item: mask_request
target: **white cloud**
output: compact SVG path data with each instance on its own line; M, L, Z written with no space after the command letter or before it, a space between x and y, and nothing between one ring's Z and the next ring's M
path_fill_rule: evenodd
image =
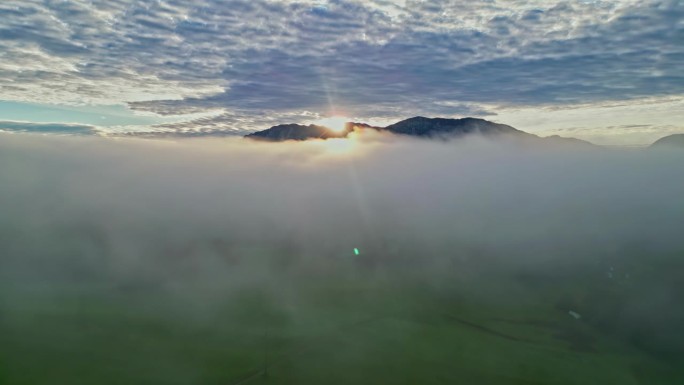
M511 304L528 309L535 319L567 319L571 331L578 325L567 316L567 299L583 317L582 331L611 341L599 348L635 352L623 361L627 371L637 358L651 364L656 358L655 376L669 365L681 372L677 354L684 352L682 285L684 152L521 149L476 139L446 143L403 138L359 142L331 153L327 142L265 144L244 140L152 141L73 137L65 138L8 135L0 140L0 303L4 331L22 330L1 346L4 363L51 376L49 383L76 383L83 379L83 358L100 350L125 368L151 363L145 382L172 383L185 368L198 376L182 383L205 383L208 360L219 363L220 383L233 383L255 365L223 365L233 357L229 344L207 344L212 354L188 361L187 354L169 354L165 338L136 355L139 338L124 338L132 349L113 349L104 341L134 330L150 331L148 313L181 332L168 334L179 350L188 351L182 341L197 338L199 330L223 333L215 325L234 325L259 347L265 330L255 330L226 309L254 308L252 299L265 298L287 323L272 330L283 337L285 351L299 351L312 326L346 324L338 317L388 315L393 324L403 318L424 323L426 306L435 317L446 308L458 309L466 298L483 311L483 318L510 317ZM93 379L132 372L94 364ZM77 359L63 361L70 370L48 370L62 351ZM293 354L286 362L308 369L310 355ZM543 353L566 345L533 343ZM615 363L616 384L626 376L623 367ZM138 371L129 379L116 377L116 383L137 383ZM367 297L377 298L380 308L365 306ZM343 338L366 338L367 333L344 333ZM245 302L241 294L255 292L261 295ZM83 333L83 319L97 333ZM391 346L407 337L402 328ZM354 258L352 248L361 248L361 256ZM539 363L527 356L520 362ZM43 358L21 360L31 354ZM332 308L331 318L320 318ZM245 354L241 343L235 354ZM26 352L18 358L9 353Z

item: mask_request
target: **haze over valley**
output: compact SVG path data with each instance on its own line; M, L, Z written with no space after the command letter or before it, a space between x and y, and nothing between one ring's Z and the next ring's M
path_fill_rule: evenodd
M670 0L0 0L0 385L647 385L684 384L684 40L684 1Z

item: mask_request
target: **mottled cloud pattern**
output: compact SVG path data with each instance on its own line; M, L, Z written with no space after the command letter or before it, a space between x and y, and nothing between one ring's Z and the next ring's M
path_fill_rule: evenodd
M102 1L4 0L0 5L0 87L3 99L43 103L100 104L128 103L132 109L167 115L214 112L213 117L187 122L183 129L219 130L260 128L266 121L289 117L298 122L332 111L366 119L389 119L414 115L492 115L502 109L535 106L556 106L649 98L681 98L684 93L684 75L680 68L684 58L684 3L680 1L531 1L355 0L301 1L233 0L162 1L110 0Z

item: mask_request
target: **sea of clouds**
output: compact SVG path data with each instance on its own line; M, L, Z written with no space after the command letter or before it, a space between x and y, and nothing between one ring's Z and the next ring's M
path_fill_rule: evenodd
M601 286L619 282L620 298L610 297L610 313L593 318L585 312L605 311L600 293L591 305L559 299L560 311L578 311L595 326L623 332L640 346L659 354L681 354L684 344L678 331L684 316L681 309L684 212L684 153L676 151L626 150L521 145L475 137L454 141L429 141L365 133L346 140L264 143L241 139L157 140L3 134L0 143L0 309L7 315L22 307L28 298L49 298L67 290L109 294L123 292L142 298L152 292L159 294L149 307L161 307L165 297L179 306L174 317L213 318L212 305L244 287L260 287L293 318L304 282L350 275L371 282L407 274L436 289L454 286L485 302L523 300L556 283Z

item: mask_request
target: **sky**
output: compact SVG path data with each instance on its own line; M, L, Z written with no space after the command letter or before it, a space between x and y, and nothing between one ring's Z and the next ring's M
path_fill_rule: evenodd
M684 131L684 1L626 0L600 1L510 0L454 1L432 0L303 0L194 0L3 0L0 4L0 130L75 133L171 132L181 135L229 135L264 129L279 123L309 123L334 114L382 126L411 116L480 117L543 136L558 134L610 145L644 145L670 134Z

